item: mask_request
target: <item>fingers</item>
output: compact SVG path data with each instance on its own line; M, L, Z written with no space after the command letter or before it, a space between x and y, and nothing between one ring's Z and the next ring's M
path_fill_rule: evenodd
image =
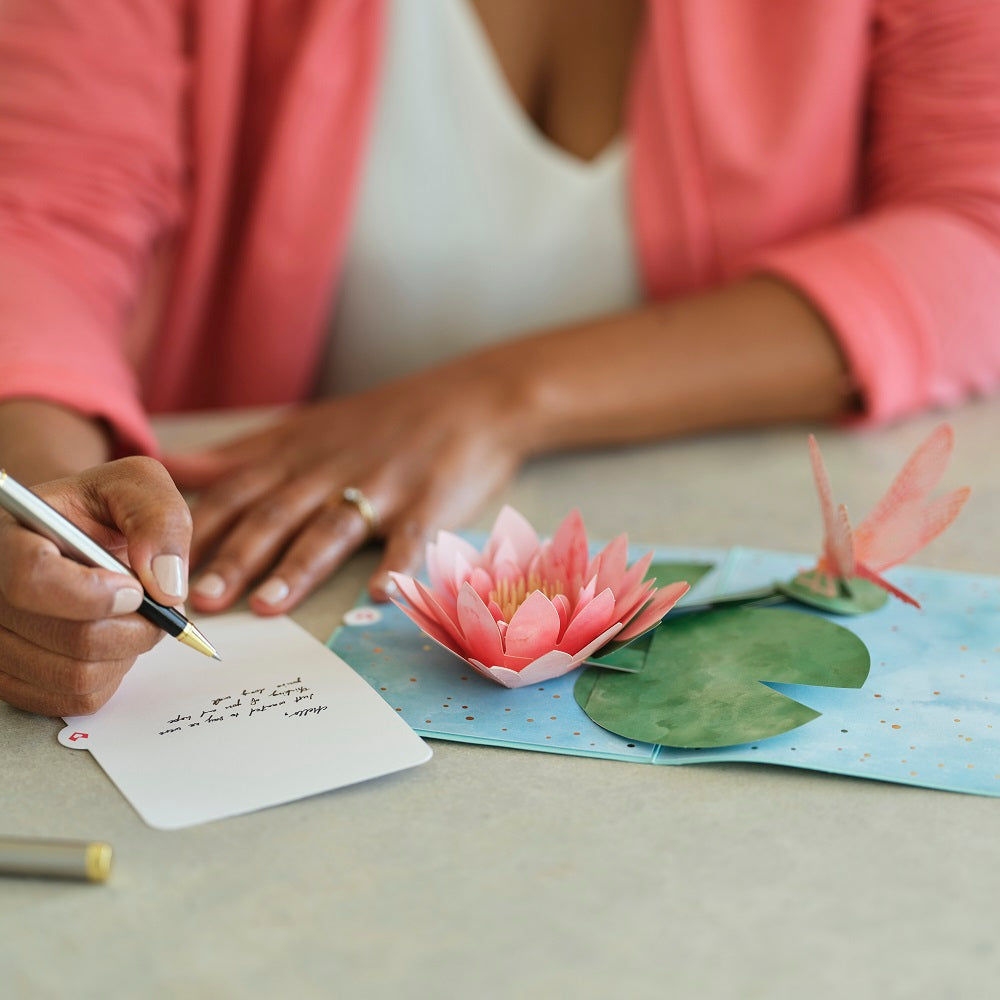
M194 526L191 549L191 558L194 565L199 565L210 551L253 505L265 502L280 486L285 476L281 469L272 465L247 467L223 479L201 493L194 509Z
M290 541L328 500L331 490L325 477L317 475L294 481L282 488L264 493L231 528L202 570L192 590L192 602L201 610L212 612L221 610L231 605L263 571L272 566Z
M75 621L16 609L6 605L0 605L0 627L12 632L39 649L72 660L91 662L132 659L152 648L165 633L136 614L90 620ZM0 664L0 668L18 676L27 676L21 664Z
M143 596L139 583L133 578L105 570L85 567L63 557L51 542L5 519L0 529L0 605L37 615L50 615L73 621L89 621L134 612L139 606Z
M398 572L411 576L416 575L422 565L427 543L435 533L434 519L428 513L413 512L408 516L396 521L387 537L383 554L378 567L369 580L368 588L370 597L377 602L387 602L398 589L390 576L390 572Z
M187 592L188 562L192 525L189 509L162 464L147 458L127 458L85 472L77 479L53 485L54 495L49 503L60 504L71 520L73 507L83 516L116 529L124 540L129 564L151 596L162 603L173 606L184 600Z
M133 662L134 657L95 661L83 661L45 651L27 640L5 628L0 628L0 699L27 711L53 716L91 715L110 699Z
M355 507L340 500L323 507L305 527L273 570L249 598L250 608L260 614L284 613L301 601L312 589L343 564L362 545L368 540L368 526Z
M305 527L280 561L249 598L251 609L260 614L275 614L289 611L332 573L341 567L369 538L369 526L355 505L341 501L326 506ZM422 561L426 542L436 528L438 521L434 504L417 502L390 523L386 532L386 546L379 568L370 580L369 593L373 600L385 602L396 588L389 576L390 570L416 574ZM387 486L372 485L362 491L377 511L388 507L388 501L379 499L388 492Z

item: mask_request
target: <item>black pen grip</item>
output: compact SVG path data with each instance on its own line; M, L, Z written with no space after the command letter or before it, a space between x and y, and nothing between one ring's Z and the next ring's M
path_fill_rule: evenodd
M184 630L188 623L185 617L175 609L161 604L151 598L148 594L144 594L142 603L138 609L138 613L147 620L165 631L173 637L179 636Z

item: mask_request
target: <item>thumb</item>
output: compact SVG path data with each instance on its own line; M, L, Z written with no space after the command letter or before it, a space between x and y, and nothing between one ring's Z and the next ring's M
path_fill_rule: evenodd
M92 508L91 515L116 529L124 537L129 564L150 596L161 603L172 606L184 600L187 594L189 555L192 527L190 510L164 467L154 459L133 457L118 460L85 472L80 478L87 491Z

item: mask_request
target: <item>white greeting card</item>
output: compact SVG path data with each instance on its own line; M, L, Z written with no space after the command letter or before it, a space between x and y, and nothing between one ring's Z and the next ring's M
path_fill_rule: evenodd
M369 685L342 660L287 617L261 618L245 612L207 618L199 625L219 651L223 662L214 661L167 637L134 665L111 700L94 715L68 718L58 738L65 747L88 750L149 826L176 829L284 803L414 766L430 759L431 751Z

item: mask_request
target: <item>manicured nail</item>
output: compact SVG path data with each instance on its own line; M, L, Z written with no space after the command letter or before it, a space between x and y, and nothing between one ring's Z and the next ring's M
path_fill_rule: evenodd
M181 599L186 595L186 584L184 563L180 556L169 554L162 554L155 557L152 561L153 572L159 586L168 596Z
M114 596L113 600L112 611L112 615L122 615L136 611L142 603L143 597L142 591L132 588L125 588L117 591Z
M275 577L268 580L256 590L254 596L264 603L273 605L281 602L288 596L290 589L287 583L279 578Z
M210 599L216 599L222 596L226 590L226 581L218 574L213 572L209 572L200 577L193 587L193 591L200 596Z
M398 590L398 585L387 573L373 578L370 588L370 593L381 598L388 599L395 595Z

